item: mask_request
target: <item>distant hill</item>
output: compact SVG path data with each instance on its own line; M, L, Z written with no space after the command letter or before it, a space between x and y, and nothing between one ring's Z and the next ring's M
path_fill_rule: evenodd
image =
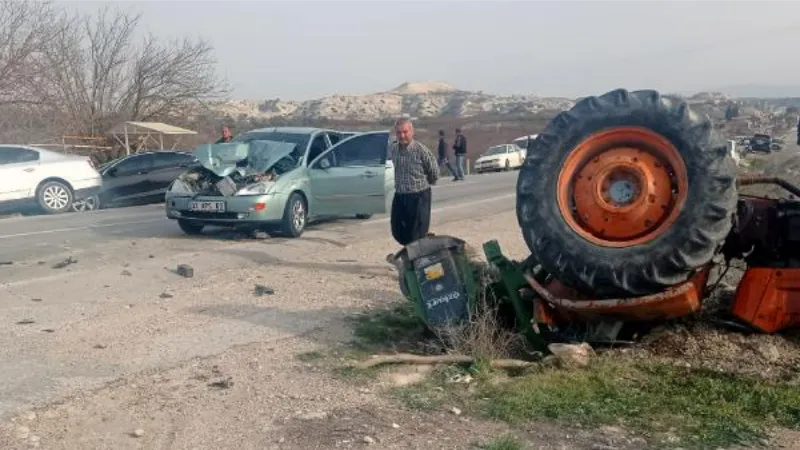
M714 89L711 91L724 93L730 97L739 98L777 98L800 97L800 85L769 85L749 84L747 85L737 85Z

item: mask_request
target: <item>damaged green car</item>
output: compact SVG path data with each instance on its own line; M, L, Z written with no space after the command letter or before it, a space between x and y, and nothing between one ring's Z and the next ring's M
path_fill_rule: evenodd
M206 226L241 227L279 233L289 237L299 237L310 222L326 219L353 217L363 219L386 212L394 194L394 168L389 158L390 131L377 131L357 133L315 128L278 127L254 130L240 134L227 143L201 145L193 153L202 165L181 174L166 191L165 204L167 218L175 220L184 232L191 235L201 233Z

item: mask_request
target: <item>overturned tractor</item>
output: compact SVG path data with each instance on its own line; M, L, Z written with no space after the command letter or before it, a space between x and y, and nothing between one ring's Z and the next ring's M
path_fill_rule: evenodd
M684 101L649 90L636 91L616 90L597 97L584 98L571 109L556 116L530 145L517 182L517 219L532 256L522 263L506 260L495 241L484 243L484 250L495 277L490 286L514 317L520 330L541 341L542 335L577 328L598 340L615 340L622 326L685 316L698 311L707 292L715 259L744 261L747 269L738 286L730 312L741 323L767 334L800 324L800 201L744 196L737 191L741 185L775 183L797 196L800 190L784 180L765 178L740 178L723 139L717 135L708 117L697 114ZM405 269L400 283L422 318L431 324L463 319L474 304L479 288L474 267L464 264L462 240L435 235L411 244L400 253Z

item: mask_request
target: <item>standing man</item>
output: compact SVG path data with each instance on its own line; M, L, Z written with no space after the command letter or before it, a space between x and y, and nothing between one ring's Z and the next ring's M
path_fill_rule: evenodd
M435 184L438 179L439 168L436 159L430 150L422 143L414 139L414 128L409 118L400 118L395 124L396 142L392 144L391 153L395 171L395 192L391 209L391 229L394 238L400 245L404 246L426 236L429 230L431 209L431 185Z
M460 128L455 129L456 137L453 146L456 158L456 172L454 181L465 179L465 173L467 149L467 142L465 136L461 132Z
M456 173L454 169L450 163L447 154L447 145L445 139L445 134L444 130L439 130L438 151L439 163L439 167L446 166L450 172L450 174L454 176L454 181L458 180L456 179Z
M228 126L224 126L222 129L222 137L215 143L217 144L230 142L232 138L232 134Z

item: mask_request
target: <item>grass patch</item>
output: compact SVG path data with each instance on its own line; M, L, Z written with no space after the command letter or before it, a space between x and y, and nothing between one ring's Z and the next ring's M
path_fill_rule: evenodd
M368 348L392 346L402 343L420 339L425 328L414 314L412 305L408 302L404 302L391 309L377 312L373 314L358 317L354 319L355 323L354 332L356 340L355 344Z
M501 436L495 438L484 444L478 446L479 449L484 450L524 450L523 444L516 438L512 436Z
M711 447L755 443L764 438L771 427L800 428L800 390L788 385L703 370L693 370L663 365L627 365L620 362L598 361L592 367L582 370L544 369L538 374L523 377L495 387L486 387L481 396L492 400L482 402L481 408L492 417L512 422L536 419L549 419L592 426L621 424L632 430L654 433L675 433L681 446Z
M310 362L320 360L324 358L324 356L322 353L315 351L311 351L303 353L296 356L301 362Z

